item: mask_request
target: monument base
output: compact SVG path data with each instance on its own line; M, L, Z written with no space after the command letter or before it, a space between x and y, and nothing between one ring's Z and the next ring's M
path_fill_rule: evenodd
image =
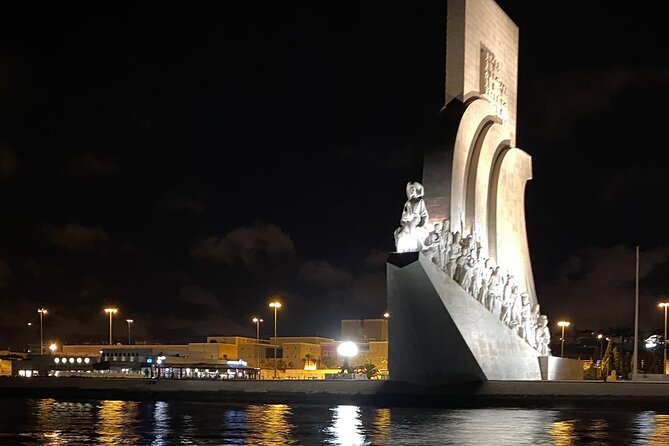
M424 255L417 253L392 253L388 259L387 272L388 307L392 316L389 322L389 368L392 380L428 385L441 385L454 383L493 380L541 380L538 352L465 291L454 281L440 270Z

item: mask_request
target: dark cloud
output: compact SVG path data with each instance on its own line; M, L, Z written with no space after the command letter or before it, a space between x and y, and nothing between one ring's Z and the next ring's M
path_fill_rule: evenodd
M350 282L353 277L351 273L343 269L337 268L328 262L323 260L319 261L310 261L304 264L298 273L298 279L304 282L314 284L319 284L325 286L341 286Z
M0 147L0 178L7 178L15 174L17 167L17 159L14 151L7 147Z
M628 325L633 318L634 311L635 252L633 247L620 245L609 247L594 247L582 249L574 253L559 269L559 274L555 281L541 288L539 296L543 311L553 319L566 318L580 326L594 329L615 326ZM655 294L645 286L646 280L657 267L669 261L669 249L662 247L642 251L640 255L640 294L646 296L646 303ZM649 308L647 303L645 309L655 310L652 302Z
M0 261L0 288L2 288L7 287L12 274L11 270L8 265L4 261Z
M104 158L89 152L78 157L71 161L70 166L70 172L74 178L87 179L95 177L104 177L117 174L119 171L117 164L109 158Z
M662 194L669 185L669 178L664 167L658 164L648 164L634 163L615 172L609 178L605 180L599 185L601 198L604 203L611 204L617 203L620 199L633 200L643 199L658 193Z
M206 208L204 204L188 194L176 194L165 199L160 205L164 208L173 211L187 211L197 213L204 213Z
M213 236L200 240L190 253L195 257L203 259L233 264L240 261L245 267L253 264L259 256L267 256L292 255L295 251L294 244L290 237L277 226L269 224L257 224L250 227L241 227L233 229L222 237Z
M182 287L179 292L179 300L188 304L200 305L212 310L221 310L221 302L216 297L214 293L204 289L198 285L187 285L189 286Z
M634 67L619 66L586 70L563 71L540 79L529 86L527 93L534 98L538 105L543 101L543 107L536 107L536 113L526 119L537 119L538 125L530 130L548 136L556 137L556 133L568 132L580 120L586 116L611 110L618 94L630 85L634 85L639 89L662 91L666 87L669 76L669 68Z
M83 252L88 251L94 247L98 242L109 240L109 237L105 230L101 228L84 226L77 223L70 223L60 227L49 225L45 226L44 231L51 243L69 250Z
M364 258L363 265L365 269L372 270L378 270L385 267L389 253L388 251L375 250L369 254Z

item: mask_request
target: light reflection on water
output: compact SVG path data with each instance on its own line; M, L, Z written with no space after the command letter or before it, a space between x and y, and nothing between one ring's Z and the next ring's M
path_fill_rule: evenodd
M313 405L200 403L190 402L141 402L108 400L96 401L70 401L51 399L0 399L0 444L51 445L91 444L130 445L163 445L238 444L261 445L310 444L350 445L488 445L606 445L610 444L669 445L669 415L664 413L610 408L602 409L533 409L499 408L464 409L428 408L382 408L347 405L329 406Z

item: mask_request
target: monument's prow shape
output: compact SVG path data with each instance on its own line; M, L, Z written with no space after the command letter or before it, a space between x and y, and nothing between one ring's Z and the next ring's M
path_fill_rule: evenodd
M531 156L515 146L519 29L493 0L449 0L447 10L446 104L441 111L435 139L426 150L422 183L407 183L407 199L399 227L395 233L398 254L392 254L388 264L388 301L391 314L389 355L391 379L433 384L467 380L504 379L540 379L538 357L549 355L547 319L540 315L527 242L524 199L526 182L532 178Z

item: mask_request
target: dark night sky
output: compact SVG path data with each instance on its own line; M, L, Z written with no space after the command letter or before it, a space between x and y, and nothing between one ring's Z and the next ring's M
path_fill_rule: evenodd
M4 12L0 46L0 346L21 344L36 338L25 322L36 322L38 305L50 309L44 336L68 342L105 340L107 330L103 306L113 304L121 309L115 332L122 336L125 317L135 318L138 339L193 342L212 334L253 335L252 314L265 315L264 336L271 332L269 296L280 295L285 305L279 316L280 334L337 336L340 318L377 317L385 310L384 264L403 205L405 182L422 176L422 151L443 105L445 54L445 1L417 3L363 2L252 4L219 9L43 10ZM632 9L599 3L498 1L521 29L518 145L533 156L534 178L527 186L528 234L540 303L552 322L566 316L581 329L631 325L633 317L634 244L641 244L642 329L656 329L663 323L655 303L669 288L669 239L666 228L667 142L663 135L669 92L669 76L664 17L649 6Z

